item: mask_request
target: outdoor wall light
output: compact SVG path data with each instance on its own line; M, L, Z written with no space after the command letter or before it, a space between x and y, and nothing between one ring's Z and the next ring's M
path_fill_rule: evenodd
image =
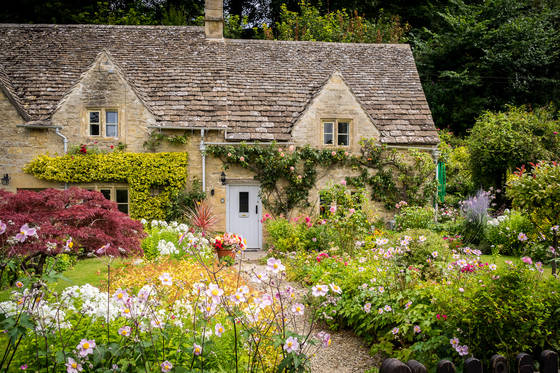
M11 179L9 175L7 173L5 174L4 174L1 180L2 185L8 185Z
M220 180L222 184L222 185L226 185L226 175L224 171L222 171L220 175Z

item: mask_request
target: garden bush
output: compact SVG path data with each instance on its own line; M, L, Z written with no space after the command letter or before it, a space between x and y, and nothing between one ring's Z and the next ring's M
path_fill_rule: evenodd
M427 207L413 206L405 206L400 208L395 216L395 229L398 231L402 231L415 228L424 229L428 229L434 226L434 215L435 217L434 209L428 206Z
M506 210L504 214L492 219L488 220L485 230L485 234L486 244L489 245L493 253L504 255L515 256L530 255L528 256L536 257L529 252L529 239L536 240L537 236L533 225L527 217L519 212L514 210ZM542 259L540 256L535 258Z

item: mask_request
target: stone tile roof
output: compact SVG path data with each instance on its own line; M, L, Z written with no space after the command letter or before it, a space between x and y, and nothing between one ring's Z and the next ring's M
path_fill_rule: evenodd
M197 27L75 25L18 25L0 24L0 86L14 95L13 99L24 109L28 120L47 122L59 103L103 51L108 54L155 117L157 126L200 128L225 128L228 140L290 140L291 128L311 99L334 72L340 73L382 134L381 142L392 144L436 144L438 138L421 85L410 48L406 45L240 40L209 41L205 39L203 29Z

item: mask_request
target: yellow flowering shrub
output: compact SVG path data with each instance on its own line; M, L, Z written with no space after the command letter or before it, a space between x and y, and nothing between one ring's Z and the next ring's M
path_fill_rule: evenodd
M165 217L165 209L171 195L185 186L187 178L188 154L183 152L165 153L135 153L113 152L96 154L55 156L43 155L36 158L24 167L24 171L40 179L56 182L75 183L108 182L125 182L129 184L130 192L130 215L134 218L161 219Z

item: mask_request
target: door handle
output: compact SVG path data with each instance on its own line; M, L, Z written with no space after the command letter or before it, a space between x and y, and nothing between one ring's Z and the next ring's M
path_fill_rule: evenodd
M258 214L258 205L256 205L255 208L255 213Z

